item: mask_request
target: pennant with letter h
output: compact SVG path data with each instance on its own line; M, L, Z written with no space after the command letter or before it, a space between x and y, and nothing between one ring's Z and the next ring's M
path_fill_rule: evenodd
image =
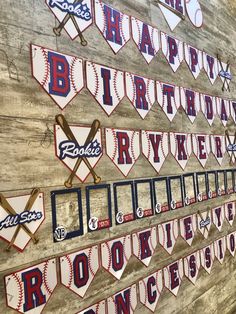
M192 123L194 122L200 110L200 97L199 93L192 90L181 87L180 89L181 95L181 102L184 109L188 117Z

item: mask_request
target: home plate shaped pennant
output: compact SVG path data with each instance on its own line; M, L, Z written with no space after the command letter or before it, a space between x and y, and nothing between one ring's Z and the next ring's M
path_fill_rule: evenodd
M163 277L162 270L160 270L139 281L139 294L140 302L151 311L154 313L159 299L163 289Z
M130 101L141 117L143 120L149 112L155 101L155 84L154 80L142 77L129 73L126 72L125 76L126 80L126 94Z
M132 33L132 37L140 52L143 56L148 64L149 64L158 52L160 48L159 35L159 31L155 28L150 25L145 23L138 19L134 17L131 17Z
M147 159L156 171L158 174L166 158L169 153L168 137L168 133L166 132L144 131L145 130L141 131L142 141L142 152L143 154Z
M76 313L78 314L102 314L106 313L106 300L103 300L79 312Z
M230 202L225 204L225 215L226 219L231 226L232 226L235 218L236 211L235 206L235 202Z
M171 152L174 157L181 167L184 170L186 166L192 152L192 147L191 134L181 133L172 133L171 131L170 136L170 144Z
M70 127L63 115L56 116L56 121L58 124L54 125L55 143L55 150L56 156L65 166L71 170L70 178L65 182L65 187L71 187L73 179L76 175L83 183L86 180L87 176L91 173L93 177L95 185L100 182L101 178L97 176L93 168L94 168L103 154L102 149L102 143L100 126L100 122L96 120L92 123L91 127L79 126L74 125Z
M202 134L192 134L193 151L195 155L201 164L204 169L206 164L211 150L210 139L210 135Z
M9 275L5 276L5 283L7 306L21 313L38 314L42 313L43 310L57 285L57 278L56 259L52 259L44 262L18 272L15 272Z
M176 219L171 221L158 225L158 236L160 245L171 255L179 235L178 224L178 220Z
M109 45L115 54L129 41L130 37L130 20L129 16L111 7L104 3L100 0L94 0L95 12L95 22L98 28Z
M186 113L186 114L193 124L201 108L200 101L200 97L199 93L192 90L181 87L180 89L181 95L181 103Z
M164 277L165 287L176 296L177 296L183 277L184 273L183 264L183 260L181 259L169 265L163 269L164 273Z
M230 116L230 102L228 100L216 97L217 111L219 117L223 125L226 126Z
M107 299L107 314L122 313L133 314L137 305L137 289L136 284L133 285L119 292L112 296Z
M225 136L219 135L211 135L211 138L212 152L214 155L216 159L220 166L222 163L223 159L226 152L226 145Z
M227 235L227 247L229 251L232 256L235 256L236 246L236 232L234 232L232 233Z
M184 43L184 47L185 57L186 63L187 63L190 70L195 79L198 77L203 67L203 62L202 51L199 50L194 47Z
M130 235L127 235L120 238L105 242L101 244L101 251L102 265L104 268L106 270L119 280L121 277L125 269L132 254L131 239Z
M206 270L209 275L210 275L213 264L215 256L214 251L214 245L213 243L208 246L200 250L201 262L202 267Z
M214 242L214 247L215 255L218 260L221 263L219 264L223 264L224 259L226 251L226 237L223 237L219 239Z
M201 100L201 108L202 112L207 120L210 126L212 126L213 122L215 118L216 112L217 114L216 98L212 96L208 95L201 94L200 96Z
M209 233L212 223L211 214L210 216L210 211L207 211L203 212L198 212L198 228L200 232L204 237L206 240L208 237Z
M218 76L219 73L218 62L217 58L211 56L204 52L203 53L203 65L205 70L212 85L213 85Z
M179 220L180 224L180 234L183 239L187 242L189 246L191 246L197 229L197 219L196 214L195 214L182 218Z
M225 217L224 205L223 205L212 209L212 220L214 224L219 231L220 232L221 232Z
M138 158L140 154L140 134L138 131L118 129L113 129L105 128L106 144L106 152L108 156L121 172L125 177L128 175Z
M166 59L174 72L178 71L177 70L181 64L184 58L184 55L183 42L172 37L163 32L161 32L161 43L162 51Z
M82 59L72 56L59 53L55 51L51 50L38 46L32 44L31 47L32 73L33 76L59 107L62 111L70 101L81 91L84 86L83 70L82 63Z
M201 264L200 259L200 251L196 251L196 252L184 258L184 272L186 277L195 285L198 275Z
M60 22L58 26L53 28L54 34L60 37L63 27L73 41L78 35L81 39L81 43L84 47L87 43L83 37L82 32L91 25L93 21L92 14L92 0L82 0L78 1L70 0L44 0L59 22Z
M21 252L23 251L32 238L34 244L38 242L38 238L34 235L43 222L45 218L44 199L43 193L40 193L39 189L33 189L31 194L21 196L11 197L5 198L3 194L0 194L0 237L8 243L5 250L9 251L12 246L13 246Z
M184 17L185 13L184 0L172 1L162 0L157 1L159 2L158 4L163 14L165 19L169 26L172 32L175 28L181 21Z
M98 246L92 246L92 247L70 254L60 257L60 265L61 283L66 287L81 297L85 297L84 296L95 276L100 267L99 263Z

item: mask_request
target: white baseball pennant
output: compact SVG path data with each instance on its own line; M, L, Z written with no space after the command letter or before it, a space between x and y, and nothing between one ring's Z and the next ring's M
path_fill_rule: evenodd
M148 266L154 253L155 249L157 245L157 234L156 227L152 227L152 228L144 230L145 231L136 232L132 234L133 252L134 255L146 266Z
M171 152L174 157L177 161L183 170L184 170L186 166L192 152L192 147L191 134L181 133L172 133L171 131L170 136L170 144Z
M198 213L197 217L198 225L198 229L200 232L204 237L206 239L208 238L209 232L212 224L212 220L211 217L210 212L206 211L204 212Z
M86 67L87 87L90 92L94 97L99 104L109 117L122 100L125 95L124 76L124 72L88 61L86 61Z
M185 59L191 72L195 79L198 77L203 67L203 60L202 51L199 50L194 47L184 43Z
M89 313L94 314L92 313L97 314L102 314L106 313L106 300L103 300L79 312L76 313L79 314L87 314Z
M95 276L100 267L99 263L98 246L94 246L71 254L60 257L60 265L61 283L66 287L81 297L85 297L84 296Z
M229 102L231 117L232 117L235 124L236 124L236 101L232 100L230 101Z
M165 287L176 296L177 296L182 280L183 276L184 269L183 268L183 260L181 259L169 265L163 269L164 273L164 277Z
M192 134L193 151L195 155L203 167L204 169L211 150L210 141L210 135L202 134Z
M82 64L82 60L76 57L59 53L58 52L41 47L42 46L31 45L32 71L33 76L43 88L61 109L64 109L69 102L79 93L84 86L83 69Z
M196 251L198 252L193 253L185 258L184 259L184 272L186 277L187 277L195 286L198 275L201 263L200 260L200 251Z
M226 91L230 91L230 85L232 78L231 70L229 65L228 64L218 60L219 75L221 80L222 80L223 84L223 89Z
M158 4L163 14L165 19L169 26L172 31L174 30L176 26L180 23L182 19L179 15L183 15L184 17L185 13L184 0L174 1L172 1L160 0Z
M122 313L126 313L133 314L137 305L137 289L135 284L123 290L108 298L107 301L107 314Z
M163 277L162 270L160 270L139 281L139 292L140 302L151 311L155 312L156 307L161 294L163 289Z
M236 232L234 232L232 233L227 235L227 247L229 251L232 256L235 256L236 246Z
M90 0L75 1L71 0L46 0L46 3L60 23L60 25L56 28L54 28L54 33L58 36L60 36L60 27L62 24L66 31L73 41L77 36L91 25L93 21L92 10L92 1ZM68 14L71 15L69 19L67 19Z
M102 265L104 268L106 270L119 280L121 277L123 273L132 254L131 245L131 239L130 235L129 235L109 241L105 242L101 244L101 251Z
M140 154L140 134L138 131L118 129L109 129L105 129L106 143L106 152L108 156L117 167L122 173L126 178L137 160Z
M199 1L200 0L185 0L185 5L187 14L191 22L195 27L199 28L202 26L203 22L203 15Z
M174 72L176 72L179 67L181 64L184 58L184 55L183 42L166 34L166 33L161 32L161 41L162 51L166 59Z
M219 72L218 64L218 60L216 58L209 55L205 52L203 52L203 65L206 72L211 83L211 84L215 84L214 83L218 76Z
M142 77L126 72L125 76L126 82L126 94L130 101L141 117L143 120L149 112L155 101L155 84L154 80Z
M180 234L183 239L187 242L189 246L191 246L197 229L197 218L196 214L195 214L182 218L179 220L180 224Z
M225 217L225 206L223 205L212 209L212 220L217 229L221 232Z
M159 104L163 110L169 120L172 122L181 104L180 101L180 91L178 86L172 85L165 83L156 81L157 95L157 100Z
M219 264L223 264L224 259L226 251L226 237L222 237L222 238L215 241L214 242L214 247L215 255L218 260L221 263Z
M216 105L216 98L212 96L201 94L200 93L201 103L201 109L210 126L212 126L213 122L214 121L217 110Z
M101 32L103 36L113 51L114 53L118 53L119 50L129 41L130 37L130 21L129 16L119 11L104 3L100 0L94 0L95 12L95 22L97 26Z
M57 285L57 278L56 259L51 259L39 264L33 266L29 268L16 272L10 274L5 277L6 296L7 306L21 313L40 314L43 310L54 290Z
M149 64L158 52L160 48L159 31L155 28L134 17L131 17L132 33L132 37L140 52L143 56L148 64Z
M234 150L234 145L236 142L236 140L235 135L230 135L228 136L230 137L226 136L226 148L228 153L230 157L230 161L233 165L236 161L236 152Z
M141 131L142 139L142 152L143 154L147 159L156 171L158 174L165 160L169 153L168 137L168 133L166 132L145 131Z
M176 219L171 221L158 225L158 236L160 245L171 255L177 240L179 235L178 222L178 220Z
M209 275L210 275L213 264L215 256L214 251L214 245L213 243L208 246L200 250L201 262L202 267L206 270Z
M181 87L180 89L181 95L181 103L188 117L192 123L194 122L200 110L200 97L199 93L192 90Z
M225 136L219 135L211 135L211 142L212 152L214 155L220 166L222 163L223 159L226 152L226 147Z
M230 104L228 100L216 97L217 108L217 112L220 119L221 120L223 125L226 126L230 116Z
M232 227L235 217L236 211L235 206L235 202L229 202L225 204L225 215L226 219Z

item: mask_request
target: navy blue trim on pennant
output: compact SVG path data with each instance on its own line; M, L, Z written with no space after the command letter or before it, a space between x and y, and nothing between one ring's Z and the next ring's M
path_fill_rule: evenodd
M207 191L208 199L214 198L217 197L217 172L215 171L209 171L205 174L207 174ZM212 196L211 198L209 194L210 190L209 179L209 175L212 175L210 174L214 174L215 178L215 192L211 191Z
M193 204L197 202L196 193L196 186L195 177L194 173L187 173L189 174L184 174L182 177L183 188L184 198L184 202L185 206L188 206ZM186 198L187 194L186 196L187 189L186 186L185 179L189 177L192 177L193 183L194 199L189 198L189 204L188 201Z
M57 211L56 200L56 196L60 195L73 193L77 193L78 205L78 216L80 225L80 229L69 232L68 232L63 240L65 240L80 236L84 234L83 225L83 219L82 204L81 189L79 188L75 188L71 189L67 189L52 191L51 194L52 215L52 220L53 234L53 236L57 227L58 227L57 222ZM61 240L56 240L54 236L53 237L54 242L58 242Z
M87 224L88 232L93 232L95 231L104 229L109 228L112 226L112 208L111 195L111 191L110 184L103 184L101 185L95 185L87 186L86 189L86 201L87 219ZM90 193L94 190L100 190L103 189L107 190L107 194L108 208L107 216L109 219L109 226L107 226L101 227L95 230L90 229L89 224L90 219L91 217L90 198Z
M169 202L170 200L169 206L171 210L179 209L180 208L184 207L183 194L183 187L182 176L180 175L178 176L176 176L168 177L169 196ZM176 201L177 200L173 200L172 197L171 184L174 180L178 180L180 184L181 199L181 203L180 205L176 204L176 208L172 208L171 203L172 205L172 201ZM179 200L178 201L179 203Z
M220 196L225 195L226 193L226 174L224 170L217 170L216 174L217 180L216 179L217 191L217 195ZM223 172L224 180L224 191L220 191L219 180L219 174L222 174Z
M199 202L208 200L208 196L207 181L207 176L206 172L197 172L196 175L196 189L198 203ZM203 195L201 194L204 192L200 191L200 185L199 181L200 182L199 178L203 176L204 177L205 185L204 193Z
M141 219L143 218L152 216L154 212L153 192L152 187L152 183L151 179L144 179L142 180L135 180L134 183L135 199L135 203L136 213L135 211L136 217L137 219ZM152 213L151 215L147 215L142 217L138 217L137 212L138 207L139 209L138 194L138 184L144 184L142 183L147 183L149 184L151 204ZM145 208L144 209L145 211Z
M153 197L155 210L156 214L161 214L159 213L165 212L170 210L170 198L169 193L168 178L166 177L161 177L153 179L152 178L153 192ZM156 184L161 181L165 181L166 188L166 192L167 196L166 203L168 204L168 208L165 208L163 211L162 206L159 212L157 205L158 202L156 192Z
M114 200L115 216L116 225L119 225L127 222L132 221L136 219L135 202L134 184L133 181L124 181L126 182L121 182L113 183ZM125 221L124 219L123 223L118 223L116 218L119 211L119 206L117 196L117 187L121 186L125 186L126 185L130 185L131 190L132 202L132 207L133 207L131 212L129 213L133 215L133 219L132 219Z

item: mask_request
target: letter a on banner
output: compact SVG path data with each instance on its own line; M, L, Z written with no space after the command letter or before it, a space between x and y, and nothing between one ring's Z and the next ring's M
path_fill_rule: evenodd
M161 294L163 289L163 283L162 270L159 270L153 274L139 281L139 292L140 302L151 311L155 312L156 307Z
M202 94L200 95L201 101L201 107L202 111L210 126L212 126L217 111L216 110L216 98L212 96Z
M107 314L115 314L113 313L121 314L126 313L133 314L137 305L137 290L136 285L132 285L132 286L125 289L108 298L107 301Z
M200 250L201 262L202 267L206 270L209 275L210 275L213 264L215 256L214 251L214 245L213 243L208 246Z
M57 284L57 278L56 259L52 259L39 264L12 274L5 276L5 282L7 302L7 306L21 313L40 314L43 310L48 301L52 294Z
M180 220L180 234L183 239L191 246L197 229L197 219L196 214L193 214L193 215L185 217L181 219Z
M184 170L186 166L192 152L191 134L181 133L170 133L170 142L171 152L174 157L181 167Z
M213 85L218 76L219 72L218 64L218 60L215 58L211 56L204 52L203 53L203 65L205 70L212 85Z
M168 133L166 132L143 131L142 131L141 130L142 138L142 152L143 154L147 159L156 171L158 174L166 158L169 153L168 137Z
M149 64L158 52L160 48L159 35L159 31L155 28L150 25L143 22L136 18L132 17L131 18L132 32L132 36L135 43L148 64Z
M162 247L170 254L171 254L173 250L177 240L179 234L178 225L178 220L176 219L171 221L158 225L158 232L159 242Z
M226 251L226 237L222 237L222 238L215 241L214 243L214 247L215 255L218 260L221 263L219 264L223 264L224 259Z
M98 246L94 246L71 254L60 257L61 283L66 287L81 297L85 297L84 296L89 287L97 272L100 267L99 265L98 250Z
M118 53L119 50L129 41L130 37L130 23L129 16L111 7L104 3L100 0L94 0L95 10L95 22L98 28L109 45L114 53Z
M180 41L174 38L169 36L165 33L161 32L161 39L162 51L169 64L174 72L176 72L182 62L184 57L183 48L183 42Z
M91 62L86 61L86 67L87 87L90 92L109 117L111 114L121 101L125 95L124 78L124 72Z
M105 129L106 143L106 152L108 156L117 167L122 173L126 178L137 160L140 154L140 139L139 132L131 130L113 129L109 129Z
M212 152L214 155L220 166L222 163L223 159L226 152L225 136L217 135L211 135Z
M130 235L128 235L123 237L106 242L105 242L101 245L101 249L102 265L104 268L106 270L114 276L119 280L121 277L123 273L132 254L131 249L131 239Z
M216 97L217 108L217 112L220 119L223 125L226 126L230 116L230 105L229 101L221 98Z
M106 313L106 300L104 300L91 306L90 307L83 310L79 312L76 313L79 314L102 314Z
M191 72L195 79L198 77L203 67L203 62L202 51L199 50L185 43L184 42L185 59Z
M198 275L201 264L200 259L200 251L198 251L184 258L184 272L186 277L195 285Z
M180 89L181 95L181 102L186 114L192 123L194 122L200 110L200 96L198 92L181 87Z
M181 22L182 18L179 16L180 14L184 16L185 15L185 11L184 0L176 0L172 1L166 0L161 0L157 1L159 2L158 4L165 18L165 19L169 26L172 31L174 30L177 25ZM170 9L167 8L169 7Z
M169 265L163 269L164 273L164 277L165 287L176 296L177 296L179 289L180 286L182 281L184 269L183 268L183 260L181 259Z
M139 232L133 233L132 236L133 249L133 253L145 266L149 265L154 252L157 244L157 238L156 227L152 227L152 228Z
M197 158L201 164L204 169L208 159L211 148L210 143L210 135L202 134L192 134L193 150L194 153Z
M82 60L76 57L59 53L58 52L41 47L42 46L31 45L31 49L32 71L33 76L59 107L63 110L66 106L81 90L84 86Z
M126 80L126 94L130 101L141 117L143 120L149 112L155 101L155 83L153 80L146 78L142 77L129 73L126 72L125 76Z
M234 232L228 235L227 236L227 247L231 255L233 256L235 255L236 247L236 232Z

